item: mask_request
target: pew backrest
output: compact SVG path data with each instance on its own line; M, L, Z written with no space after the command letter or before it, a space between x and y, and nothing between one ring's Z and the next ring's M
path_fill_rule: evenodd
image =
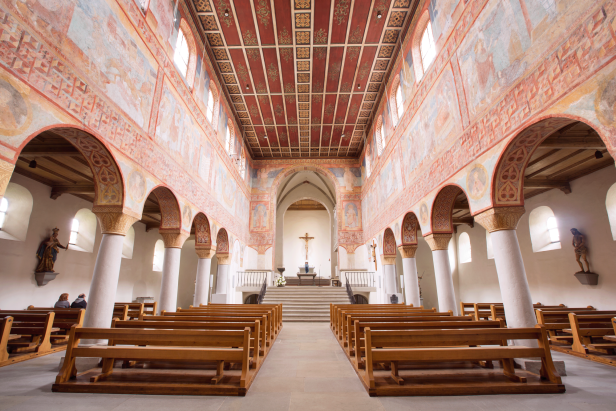
M37 337L38 341L34 348L35 352L41 353L51 350L51 345L50 338L53 326L55 316L55 312L41 313L31 313L26 310L22 311L12 311L0 310L0 320L11 316L13 320L11 330L12 334Z
M8 360L9 358L8 350L7 348L13 322L13 318L9 316L5 316L0 322L0 363Z

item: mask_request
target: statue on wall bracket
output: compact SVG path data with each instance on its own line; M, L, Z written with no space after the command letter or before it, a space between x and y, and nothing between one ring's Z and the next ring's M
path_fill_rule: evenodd
M590 270L589 263L587 257L588 250L586 244L586 236L581 233L578 229L572 227L571 232L573 236L572 243L576 257L576 261L582 271L575 273L575 277L584 285L597 285L598 281L598 274L592 273ZM584 262L586 265L586 271L584 268Z
M61 244L58 239L59 230L57 227L52 230L52 234L48 240L42 242L39 247L36 254L39 262L35 270L35 275L38 285L42 286L53 280L59 274L54 271L54 265L57 259L57 256L59 252L59 248L68 249L68 247Z

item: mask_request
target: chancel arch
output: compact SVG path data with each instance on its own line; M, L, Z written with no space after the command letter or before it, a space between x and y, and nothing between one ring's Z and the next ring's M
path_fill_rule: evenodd
M336 217L337 195L338 191L334 182L324 170L316 171L307 167L300 167L285 173L286 177L277 182L274 213L275 219L275 225L274 270L278 267L285 267L285 276L295 279L300 266L304 266L307 260L309 265L309 271L315 271L319 277L328 279L335 275L335 270L337 257L333 249L337 228ZM302 241L300 237L308 237Z

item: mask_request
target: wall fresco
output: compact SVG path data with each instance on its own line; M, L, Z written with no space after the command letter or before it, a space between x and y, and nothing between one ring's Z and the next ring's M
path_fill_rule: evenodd
M262 202L251 202L250 209L250 232L262 232L269 231L269 202L260 201Z
M361 190L361 172L360 168L354 167L347 167L343 168L328 168L334 174L338 181L340 186L345 190L351 192L355 191L360 192Z
M453 13L460 2L460 0L431 0L428 8L431 22L434 40L437 44L442 36L446 37L449 32L453 29L453 24L458 15Z

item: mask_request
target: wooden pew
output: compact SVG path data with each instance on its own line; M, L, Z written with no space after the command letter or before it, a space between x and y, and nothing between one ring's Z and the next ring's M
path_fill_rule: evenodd
M174 316L170 315L158 316L144 316L141 320L146 322L153 321L159 321L174 322L181 321L204 322L232 323L252 321L260 321L260 334L259 338L260 344L260 355L264 356L271 346L268 342L269 335L267 332L268 327L266 315L256 315L238 316L213 316L209 315L197 316Z
M119 306L114 305L113 314L112 318L116 318L120 320L124 321L128 320L128 305L117 305Z
M330 326L337 337L340 326L338 321L340 317L339 313L341 309L350 310L355 310L364 311L368 310L373 311L379 311L383 310L387 311L412 309L413 310L424 310L423 306L417 307L407 306L403 305L383 304L330 304ZM436 311L433 307L432 311Z
M434 316L451 316L454 314L450 311L445 313L428 310L418 310L390 311L362 311L354 310L350 311L344 310L340 310L340 318L338 321L340 325L338 337L340 341L343 341L343 337L346 332L348 332L348 327L350 323L347 318L352 315L376 316L387 317L395 317L403 315L411 315Z
M8 347L8 343L10 336L11 329L13 322L13 318L9 316L3 318L0 322L0 363L9 360L9 355L7 347Z
M356 333L354 327L355 321L387 324L415 323L418 322L468 322L472 321L472 316L451 316L447 315L439 316L431 315L427 316L419 315L386 316L372 315L354 314L348 316L343 338L344 344L342 344L344 349L346 349L349 355L354 355L354 351L356 343ZM360 332L359 337L364 336Z
M571 312L589 314L608 314L612 311L598 311L593 308L568 308L565 310L545 310L543 308L534 310L535 311L538 324L545 326L551 343L562 343L570 345L573 339L572 335L564 332L564 330L571 328L568 314Z
M143 303L114 303L114 315L115 313L115 309L123 306L127 306L127 319L130 320L134 319L138 319L144 314L144 310L145 304Z
M11 316L13 320L11 331L14 334L22 336L22 338L7 342L12 352L22 352L32 350L37 353L43 353L51 350L51 346L50 337L53 330L60 331L52 327L54 321L55 313L49 312L45 314L41 313L30 313L27 311L10 311L2 310L0 313L0 320Z
M475 303L468 303L460 302L460 308L459 315L474 315L475 313ZM503 304L501 303L484 303L487 304Z
M337 306L333 308L333 313L335 317L333 322L334 324L334 333L340 340L342 333L345 319L343 313L358 312L363 312L370 313L374 312L385 313L393 313L391 314L408 312L413 313L421 313L436 312L435 308L429 309L425 309L414 307L409 307L401 305L394 305L374 307L370 305L357 305L348 307L342 306Z
M545 330L538 325L537 328L457 329L413 330L396 331L364 329L366 363L363 381L370 395L455 395L513 393L553 393L564 392L565 388L553 364ZM421 364L427 362L449 363L454 362L500 361L503 366L503 375L495 374L492 369L481 380L475 376L469 379L469 373L462 373L457 369L448 374L439 368L433 376L423 369L420 375L415 373L411 379L401 377L399 373L400 363L408 363ZM540 357L542 364L540 373L542 381L536 381L532 374L527 373L527 378L516 374L514 367L514 358ZM391 377L375 379L374 365L379 363L391 364ZM507 346L507 340L528 340L538 343L538 348L519 346Z
M353 333L353 324L356 319L368 320L369 319L375 319L375 321L391 322L402 321L428 321L432 318L440 319L441 318L447 318L451 321L455 321L455 319L463 318L461 321L473 319L469 316L467 317L453 317L450 311L446 313L424 312L405 312L400 314L388 312L365 312L355 312L345 313L344 321L340 342L343 348L352 347L353 345L352 337Z
M52 327L61 329L59 330L61 331L53 333L50 337L52 344L68 343L68 335L72 326L76 324L82 325L85 317L85 309L77 308L46 308L29 306L27 310L34 313L42 313L53 312L55 315Z
M275 313L274 317L274 321L276 328L277 335L282 328L282 320L283 304L261 304L255 305L233 304L218 304L210 303L207 305L202 304L198 307L190 307L195 309L208 308L223 309L232 310L253 311L265 308L269 309L273 308Z
M613 355L616 347L616 342L602 343L596 343L592 340L605 336L614 335L614 329L612 323L612 319L616 314L616 310L608 314L598 314L568 313L571 328L562 331L572 333L573 341L571 350L583 354L588 354L590 349L604 354Z
M354 331L355 335L363 336L365 328L369 328L373 331L378 330L392 330L390 331L422 329L427 330L454 329L505 328L504 321L487 321L461 320L447 321L446 317L442 317L437 320L431 319L421 321L387 322L375 322L371 320L361 321L363 320L355 320L354 325ZM356 368L360 369L364 368L365 342L365 338L356 338L354 342L353 354ZM449 317L459 319L459 318L468 319L473 317L467 316Z
M473 314L477 320L484 319L494 319L494 316L492 314L492 306L495 306L497 312L504 320L504 307L503 303L477 303L473 305ZM557 310L563 309L565 306L561 304L556 306L545 306L540 303L533 304L534 309L540 308L546 310L552 309Z
M161 321L139 320L122 321L114 319L111 328L134 329L161 329L204 330L215 330L219 331L228 330L243 330L248 327L251 331L252 353L251 360L252 368L257 368L260 364L259 354L260 350L260 320L251 321L231 322L217 322L181 321Z
M273 343L277 337L278 333L274 322L275 312L274 308L265 308L253 310L245 310L223 309L214 308L198 309L184 309L178 308L176 312L172 313L162 312L161 315L184 316L192 316L196 315L201 316L205 315L218 316L242 316L267 315L267 321L264 325L266 328L268 335L267 344Z
M64 363L52 387L53 392L122 393L192 395L245 395L251 383L255 373L249 370L250 328L239 331L222 331L167 329L149 329L87 328L75 326L71 331ZM146 362L173 362L176 369L158 369L155 375L136 368L123 369L114 379L114 364L115 360ZM76 359L84 357L102 358L102 368L100 373L87 372L78 376L75 366ZM210 379L205 380L202 374L197 375L193 372L177 374L178 365L192 366L193 371L195 364L212 364L216 364L216 374ZM238 383L228 377L224 384L216 385L224 379L224 363L242 364ZM109 340L110 346L79 346L80 339Z

